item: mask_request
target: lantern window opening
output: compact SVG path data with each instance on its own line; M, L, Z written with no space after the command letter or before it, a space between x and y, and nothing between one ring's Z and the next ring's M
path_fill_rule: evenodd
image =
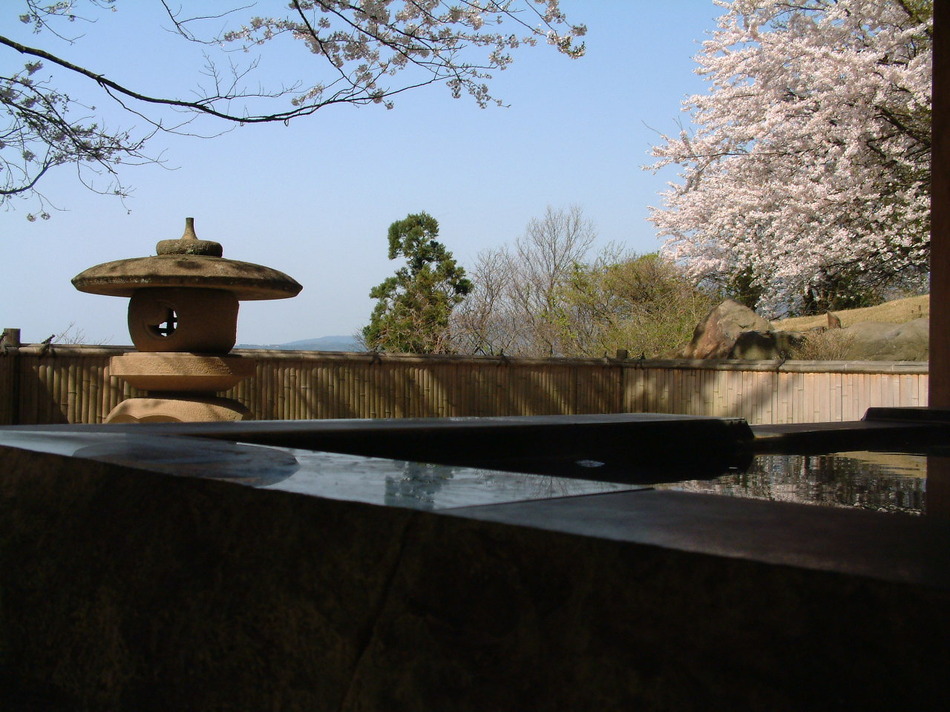
M178 315L174 308L170 306L165 306L165 315L163 320L156 324L150 325L150 330L156 336L162 338L166 338L174 334L178 325Z

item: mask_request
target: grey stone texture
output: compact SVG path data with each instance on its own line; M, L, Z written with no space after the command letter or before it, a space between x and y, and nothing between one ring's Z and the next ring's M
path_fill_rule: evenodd
M900 324L877 322L860 322L834 332L834 337L842 339L846 359L854 360L927 361L929 351L929 319L922 318Z
M728 355L729 359L758 360L770 360L791 358L796 350L803 342L803 337L797 333L777 331L743 331L739 335Z
M732 300L726 300L713 309L695 329L691 343L687 346L682 355L684 358L697 359L714 359L729 358L734 346L742 333L747 331L766 332L771 331L771 324L752 310Z
M848 327L840 328L840 320L829 313L830 327L803 332L774 331L771 324L750 309L731 300L726 300L711 311L696 328L691 342L681 353L682 358L705 359L776 360L801 358L811 339L821 339L834 360L869 361L927 361L929 351L929 319L923 318L900 324L877 322L859 322Z
M950 631L950 593L945 557L950 527L937 522L669 493L645 492L460 509L449 515L331 500L201 479L163 476L85 460L0 447L0 708L26 711L35 699L59 701L44 708L79 710L428 710L701 710L936 709L945 697ZM836 567L831 550L853 563ZM876 574L891 558L900 564ZM806 536L788 536L797 525Z

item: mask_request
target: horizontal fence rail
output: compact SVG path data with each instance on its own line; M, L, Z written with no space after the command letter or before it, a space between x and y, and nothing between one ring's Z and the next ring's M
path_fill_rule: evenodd
M256 374L224 394L245 404L258 420L357 418L450 417L645 412L741 417L754 424L858 420L871 406L927 406L928 364L912 362L700 361L589 359L522 359L499 357L421 356L354 353L253 350L238 350L233 353L256 362ZM110 375L109 358L131 351L129 347L56 346L32 345L5 349L0 355L0 424L100 423L122 399L145 395Z

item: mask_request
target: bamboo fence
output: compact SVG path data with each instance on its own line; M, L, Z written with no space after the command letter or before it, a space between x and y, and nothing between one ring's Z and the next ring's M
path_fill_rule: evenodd
M422 356L289 351L237 350L233 353L256 361L256 374L223 395L244 403L258 419L403 418L645 412L741 417L753 424L858 420L870 406L927 406L927 363L891 362L804 362L676 361L593 359L531 359L443 356ZM0 356L0 424L102 423L114 406L126 398L144 395L109 374L109 358L127 352L127 347L31 346L8 349Z

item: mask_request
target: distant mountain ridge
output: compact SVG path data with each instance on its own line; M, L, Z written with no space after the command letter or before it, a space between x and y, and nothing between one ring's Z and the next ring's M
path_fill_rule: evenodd
M355 337L351 336L336 335L300 340L282 344L257 345L253 344L238 344L235 348L274 350L296 350L319 351L352 352L361 352L365 350L359 344Z

